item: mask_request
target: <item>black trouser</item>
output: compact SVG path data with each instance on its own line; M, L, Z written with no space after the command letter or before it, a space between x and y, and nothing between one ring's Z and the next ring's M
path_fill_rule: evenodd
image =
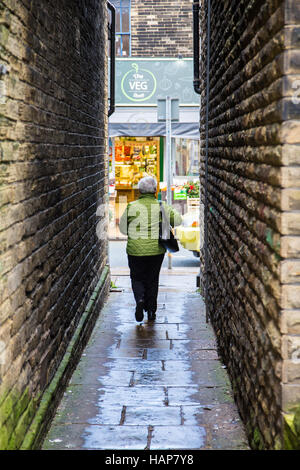
M157 301L159 282L159 276L164 257L164 253L160 255L150 256L136 256L128 255L128 265L129 263L131 282L133 291L136 302L143 300L144 302L144 310L148 312L150 311L155 313L157 309Z

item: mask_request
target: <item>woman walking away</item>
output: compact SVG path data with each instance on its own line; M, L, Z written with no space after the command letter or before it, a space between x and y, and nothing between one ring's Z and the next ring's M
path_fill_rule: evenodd
M135 317L137 322L142 322L144 317L144 310L148 316L148 321L154 321L156 317L159 276L166 249L159 242L159 234L160 204L155 195L157 188L157 181L153 178L148 176L141 179L138 186L140 194L139 199L128 204L126 209L120 220L120 230L123 234L128 235L127 248L128 262L130 270L131 283L136 303ZM180 224L182 220L181 215L170 206L163 203L163 206L172 227Z

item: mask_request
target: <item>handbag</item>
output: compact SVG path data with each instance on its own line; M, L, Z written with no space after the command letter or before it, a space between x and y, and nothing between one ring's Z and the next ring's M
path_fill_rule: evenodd
M173 230L164 209L163 205L161 201L159 201L160 207L160 213L161 215L159 223L159 243L168 251L172 253L180 251L179 250L179 246L177 240L174 235Z

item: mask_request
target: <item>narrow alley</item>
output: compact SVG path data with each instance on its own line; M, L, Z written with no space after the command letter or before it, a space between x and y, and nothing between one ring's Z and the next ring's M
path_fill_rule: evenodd
M161 275L157 319L155 323L144 320L143 324L136 323L134 316L134 300L126 267L112 267L112 279L117 289L111 292L93 331L91 338L71 379L43 445L43 449L118 449L122 450L189 449L248 449L247 440L232 395L226 370L218 358L214 334L210 325L206 323L204 301L195 286L197 260L186 258L186 262L194 263L194 268L177 267L169 273L165 266ZM120 263L125 251L118 256Z
M81 450L158 451L201 450L242 450L242 456L260 451L300 450L300 1L285 0L0 0L0 451L37 450ZM174 239L163 231L166 220L174 229ZM173 244L174 256L163 256L167 243Z

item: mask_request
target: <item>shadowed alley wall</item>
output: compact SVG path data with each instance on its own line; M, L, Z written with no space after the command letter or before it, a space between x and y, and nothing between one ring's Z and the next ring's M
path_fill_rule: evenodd
M300 446L299 425L295 423L300 410L300 376L299 372L300 346L300 293L299 289L300 261L299 174L300 155L300 103L295 98L295 86L300 77L300 3L290 0L243 0L227 1L211 0L211 38L207 196L208 200L208 246L210 263L208 272L209 314L217 335L220 351L229 371L238 405L253 448L269 449ZM202 4L202 46L201 181L205 187L205 112L207 5L206 0Z
M99 241L96 234L96 224L105 220L105 214L96 216L97 207L105 201L106 175L107 96L106 91L106 4L104 0L52 1L2 0L0 4L0 53L1 67L0 88L1 92L0 175L0 370L0 449L19 448L33 418L42 393L51 381L59 366L72 336L87 307L88 301L107 264L107 244L105 239Z

